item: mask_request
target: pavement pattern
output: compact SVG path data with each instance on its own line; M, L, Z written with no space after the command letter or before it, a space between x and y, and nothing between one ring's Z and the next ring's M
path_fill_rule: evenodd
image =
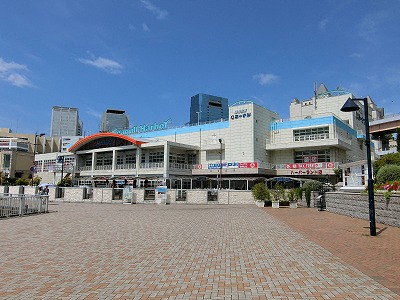
M400 228L383 224L376 223L377 236L370 236L369 221L356 218L349 217L315 209L300 208L296 210L287 208L279 209L274 209L270 208L263 208L269 214L283 221L295 230L299 232L351 265L400 295Z
M49 207L55 212L34 216L0 220L0 299L400 299L397 294L309 239L263 209L248 205L236 206L216 205L139 205L60 203Z

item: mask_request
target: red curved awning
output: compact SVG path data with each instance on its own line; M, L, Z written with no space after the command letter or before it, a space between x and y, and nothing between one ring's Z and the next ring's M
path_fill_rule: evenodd
M142 144L147 142L145 142L136 140L132 138L125 135L118 134L109 132L106 132L102 133L97 133L86 137L78 141L67 150L70 152L74 152L78 150L83 146L92 141L100 138L111 137L122 139L132 143L134 145L140 146Z

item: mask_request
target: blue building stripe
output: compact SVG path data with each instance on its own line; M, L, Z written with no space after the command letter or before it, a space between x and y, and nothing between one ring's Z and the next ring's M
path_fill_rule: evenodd
M174 128L163 130L149 132L129 135L131 137L135 139L140 138L154 138L166 136L170 136L184 134L192 133L202 131L216 130L229 128L229 121L224 121L220 122L206 124L203 124L191 126L184 127Z
M341 129L347 132L351 135L357 137L357 131L350 127L350 126L339 119L333 116L329 116L325 117L315 118L309 119L297 120L293 121L279 122L274 122L270 124L270 128L273 132L274 130L293 129L297 129L305 127L313 127L317 126L334 124Z

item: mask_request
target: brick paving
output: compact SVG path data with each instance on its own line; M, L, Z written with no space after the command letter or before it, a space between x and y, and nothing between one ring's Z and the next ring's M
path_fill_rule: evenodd
M61 203L49 207L57 212L42 215L0 220L0 299L228 299L400 299L397 295L381 284L322 247L269 213L268 209L261 209L253 206L201 205L163 205L77 204Z
M265 212L283 221L297 231L302 233L309 239L315 242L343 260L400 295L400 228L377 223L377 236L371 238L369 228L369 221L353 218L311 208L300 208L296 210L285 208L278 209L264 208Z

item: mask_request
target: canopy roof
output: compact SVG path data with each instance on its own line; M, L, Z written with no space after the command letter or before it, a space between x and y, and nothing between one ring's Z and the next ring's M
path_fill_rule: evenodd
M85 150L102 148L109 147L121 146L126 145L134 145L139 146L146 142L136 140L128 136L115 133L108 132L104 133L97 133L86 137L78 141L67 150L74 153L79 150Z

